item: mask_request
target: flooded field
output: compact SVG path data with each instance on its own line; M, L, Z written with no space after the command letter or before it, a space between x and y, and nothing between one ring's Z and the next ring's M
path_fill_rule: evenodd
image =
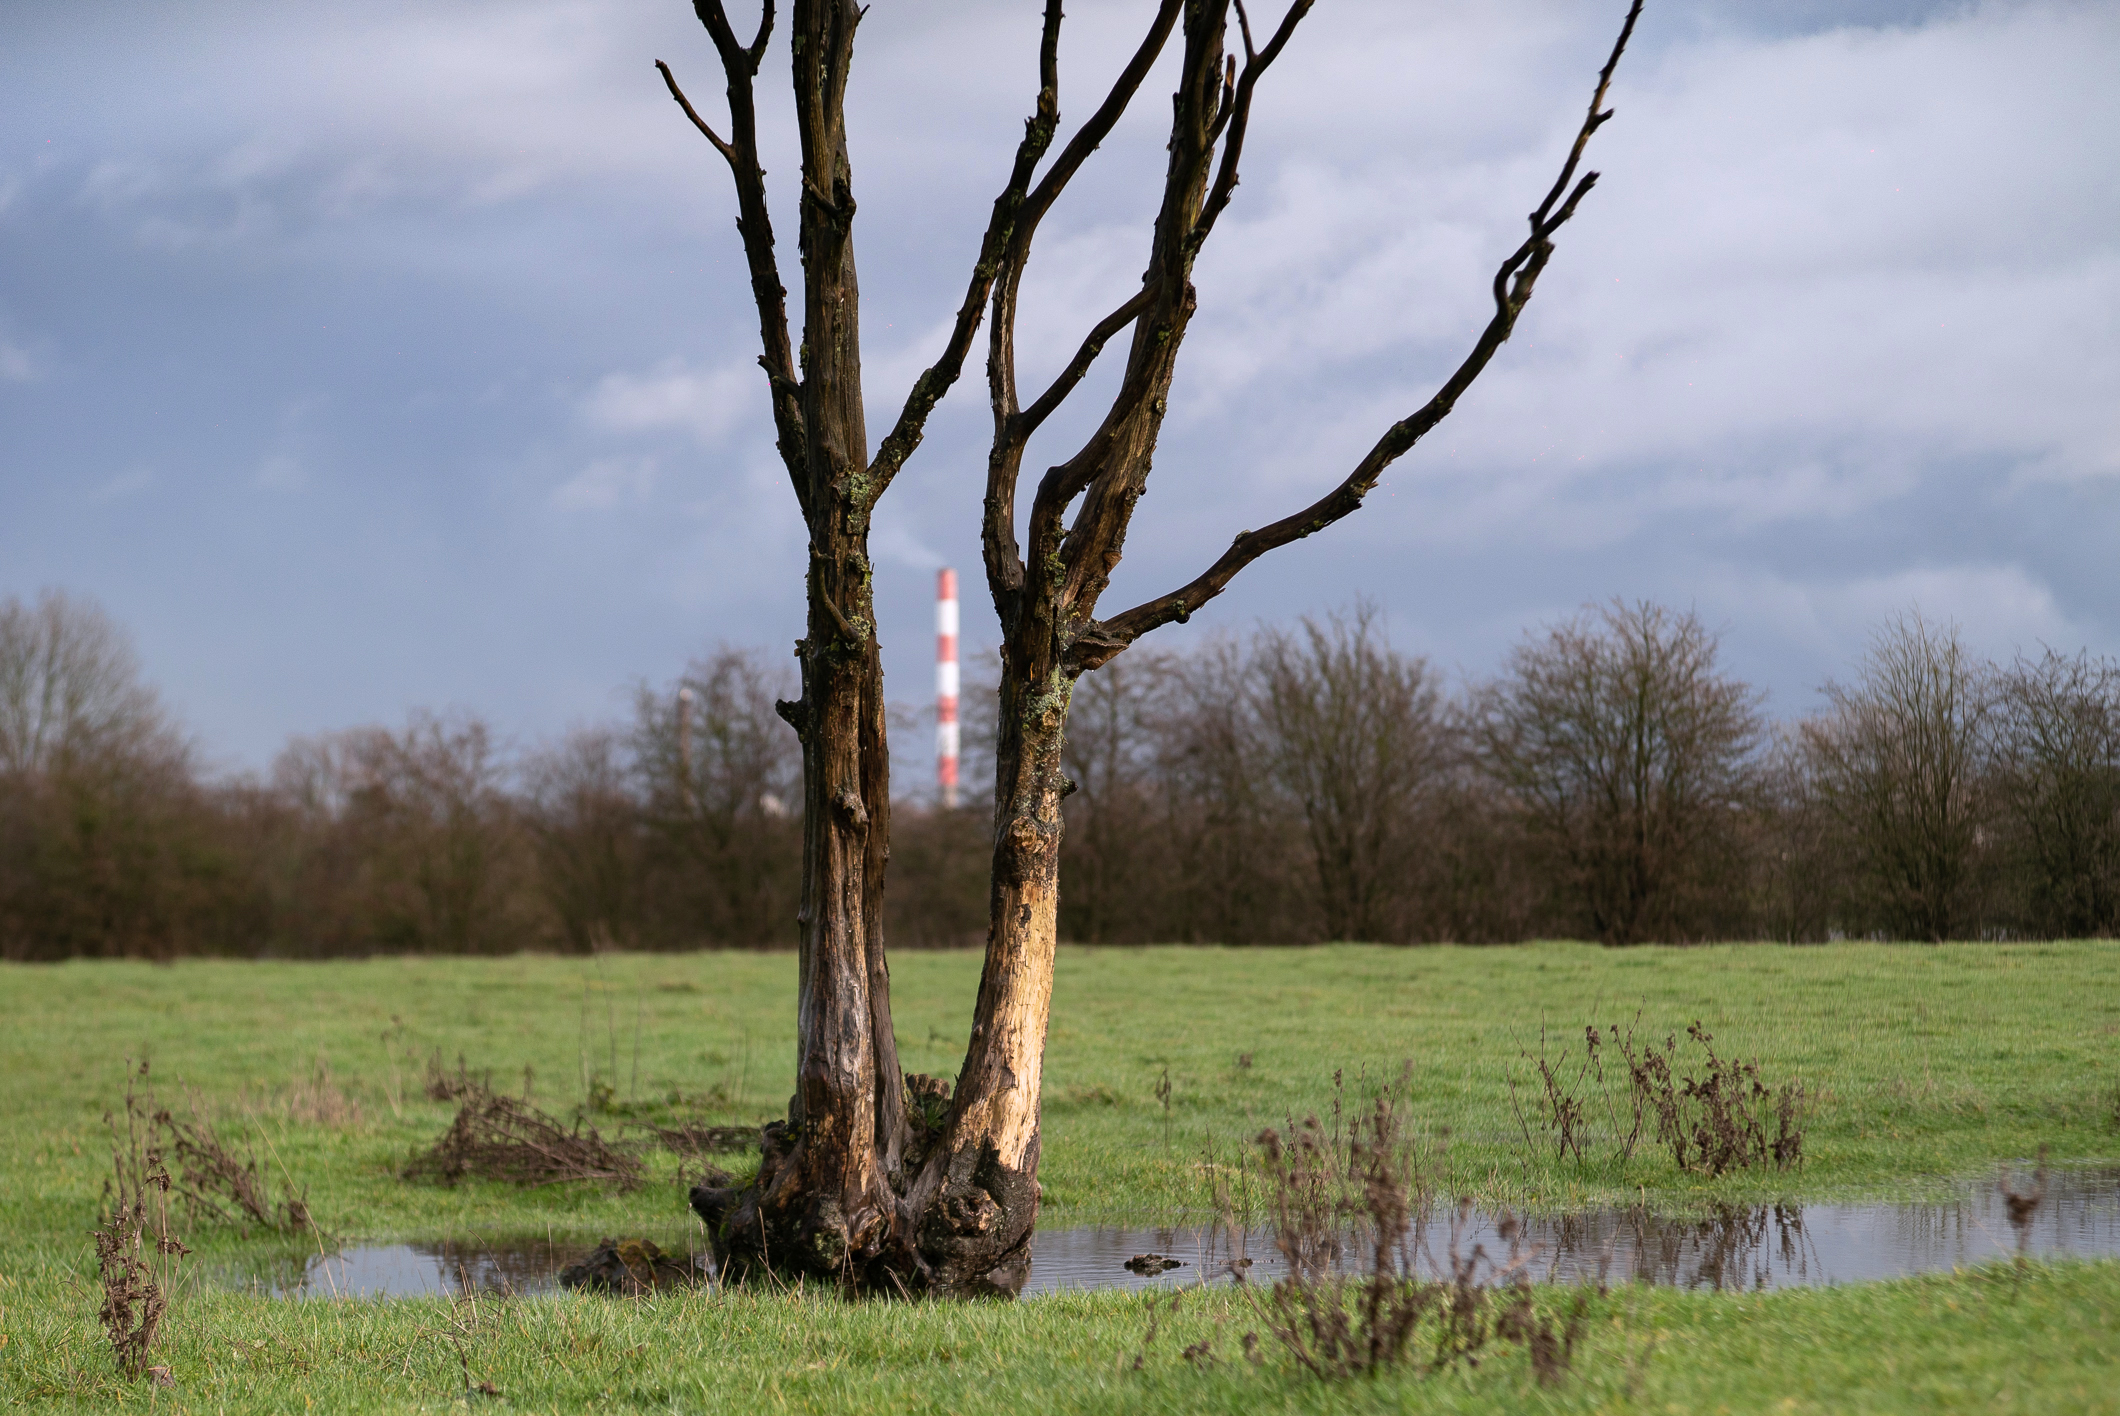
M2054 1171L2035 1205L2015 1204L2001 1185L1973 1186L1952 1202L1777 1205L1726 1208L1705 1217L1671 1218L1634 1208L1517 1216L1471 1209L1431 1215L1409 1231L1404 1244L1419 1272L1447 1274L1452 1251L1508 1262L1512 1252L1529 1278L1563 1283L1642 1282L1692 1289L1749 1290L1871 1281L2012 1257L2120 1256L2120 1170ZM347 1247L294 1262L277 1272L231 1280L282 1297L403 1297L467 1291L526 1294L554 1291L562 1268L585 1257L594 1240L542 1237ZM1133 1288L1208 1280L1271 1282L1284 1268L1269 1232L1236 1233L1215 1227L1145 1226L1039 1230L1025 1296L1070 1289ZM682 1239L662 1238L663 1247L685 1253ZM1136 1261L1151 1255L1176 1265Z

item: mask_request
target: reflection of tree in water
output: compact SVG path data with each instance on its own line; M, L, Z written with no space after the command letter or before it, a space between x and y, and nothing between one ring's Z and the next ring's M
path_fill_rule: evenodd
M508 1294L548 1291L555 1287L558 1269L589 1252L595 1246L576 1242L554 1243L542 1237L503 1242L446 1240L412 1245L414 1252L434 1259L447 1287L455 1292L473 1291Z
M1806 1281L1819 1259L1806 1229L1800 1208L1785 1205L1722 1206L1702 1219L1668 1219L1637 1208L1538 1219L1527 1224L1528 1237L1542 1251L1549 1279L1605 1281L1608 1276L1685 1288L1755 1289L1790 1280Z

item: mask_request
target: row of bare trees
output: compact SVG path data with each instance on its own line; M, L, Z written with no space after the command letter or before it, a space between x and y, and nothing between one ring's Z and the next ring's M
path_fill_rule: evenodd
M1136 651L1079 683L1068 730L1060 935L1082 942L1501 941L1541 936L1647 940L2090 936L2120 932L2120 663L2050 651L1999 666L1978 661L1950 630L1911 614L1887 624L1813 719L1770 723L1757 693L1718 668L1716 639L1690 614L1615 602L1527 636L1491 681L1451 693L1426 662L1392 648L1369 607L1213 643L1185 657ZM632 717L512 754L476 719L415 714L402 728L363 728L290 742L264 778L209 782L139 674L122 633L91 605L50 595L0 604L0 950L8 957L714 947L788 947L799 894L800 749L773 706L791 687L762 654L724 649L671 683L637 690ZM900 803L887 908L890 937L901 946L976 945L986 926L991 805L947 811ZM993 752L992 684L968 692L970 753Z

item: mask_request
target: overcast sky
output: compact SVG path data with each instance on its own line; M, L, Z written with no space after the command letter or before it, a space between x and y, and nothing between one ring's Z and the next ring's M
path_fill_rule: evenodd
M379 0L363 5L7 0L0 105L0 598L55 586L94 597L134 634L149 676L216 765L262 767L287 737L458 706L527 743L620 711L630 681L664 681L717 641L787 650L801 626L802 529L774 452L726 169L667 99L651 61L668 60L709 115L723 111L712 47L682 0ZM1602 173L1510 343L1478 386L1349 521L1262 561L1161 647L1373 597L1397 644L1462 677L1488 673L1526 629L1613 594L1694 607L1779 715L1807 712L1883 616L1917 605L1995 656L2042 643L2120 653L2120 8L2109 4L1651 3L1591 156ZM1305 504L1432 390L1486 314L1486 284L1555 170L1624 6L1617 0L1321 0L1260 97L1242 189L1196 271L1200 297L1154 476L1107 609L1180 585L1242 530ZM1036 0L876 0L861 29L850 108L872 429L880 436L952 314L1035 89ZM977 356L877 517L878 589L892 695L916 705L930 692L933 568L964 571L967 647L994 642L975 541L988 415ZM1057 365L1142 269L1172 80L1168 61L1041 234L1022 329L1026 384ZM1145 22L1147 0L1073 0L1062 45L1062 120L1088 114ZM794 284L784 27L761 82L785 272ZM1080 418L1040 434L1033 466L1065 457Z

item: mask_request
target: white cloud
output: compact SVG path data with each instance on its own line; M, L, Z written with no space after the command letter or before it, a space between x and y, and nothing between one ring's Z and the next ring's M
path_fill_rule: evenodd
M552 492L550 502L556 508L572 510L599 510L611 508L622 501L645 499L653 489L658 473L654 458L604 459L594 462Z
M27 350L4 337L0 337L0 382L30 382L38 376L38 369Z
M581 415L591 426L606 432L637 434L676 430L688 433L703 445L714 446L746 415L763 405L763 378L754 366L738 365L696 370L675 356L664 361L647 374L612 372L599 380L581 402Z

